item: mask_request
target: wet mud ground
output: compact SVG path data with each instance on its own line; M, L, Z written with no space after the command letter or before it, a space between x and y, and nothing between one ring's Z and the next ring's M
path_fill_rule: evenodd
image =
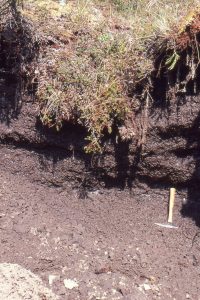
M200 238L199 229L191 218L184 218L181 212L184 194L177 194L174 212L174 222L179 229L168 229L156 226L155 222L166 223L167 213L168 190L135 189L131 192L114 189L90 191L84 199L80 199L78 190L66 188L54 188L29 181L26 177L4 172L0 174L0 236L1 240L0 249L0 263L14 263L30 270L41 278L46 286L62 299L71 300L94 300L101 299L112 300L175 299L179 300L186 299L200 300Z

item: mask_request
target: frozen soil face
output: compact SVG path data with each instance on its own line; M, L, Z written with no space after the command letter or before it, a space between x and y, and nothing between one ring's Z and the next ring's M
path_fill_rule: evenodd
M33 278L41 285L40 278L48 289L46 294L40 295L42 300L51 299L51 292L59 299L74 300L91 300L104 299L108 300L175 299L200 299L200 237L198 228L192 220L181 215L183 195L177 194L174 216L174 221L179 229L167 229L156 226L155 222L165 222L168 196L168 190L136 189L132 191L106 190L92 192L84 199L78 198L78 191L60 188L52 188L31 182L24 177L5 172L0 175L0 198L1 202L0 211L0 234L1 238L0 253L0 290L4 289L5 279L4 273L11 274L9 284L11 291L17 295L20 277L26 286L29 281L19 273L13 276L13 264L18 264L17 270L30 270L32 274L28 272L28 279ZM19 297L13 298L11 294L0 299L39 299L34 293L31 298ZM13 290L13 278L16 283ZM37 276L36 280L33 273Z

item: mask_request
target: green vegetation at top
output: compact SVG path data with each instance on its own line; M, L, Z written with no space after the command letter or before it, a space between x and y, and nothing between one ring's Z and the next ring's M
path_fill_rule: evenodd
M39 103L40 117L43 123L49 126L55 126L59 131L64 121L68 121L81 124L88 129L86 152L99 152L103 151L102 139L105 133L111 133L114 126L118 130L117 134L123 140L134 138L135 133L133 112L138 102L138 97L142 103L149 95L149 88L151 84L149 77L154 68L154 58L150 46L156 43L158 48L162 41L171 37L171 47L175 49L173 55L166 58L166 65L170 71L174 68L179 58L174 42L174 32L182 32L192 20L199 4L199 0L80 0L68 1L62 6L59 1L47 0L25 0L22 13L25 17L33 22L38 38L41 42L41 49L36 74L39 74L37 95ZM143 88L139 94L135 92L142 83Z

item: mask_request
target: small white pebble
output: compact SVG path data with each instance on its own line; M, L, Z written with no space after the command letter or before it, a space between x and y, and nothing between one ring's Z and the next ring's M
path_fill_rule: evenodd
M77 288L78 287L78 283L74 280L69 279L65 279L64 282L64 284L66 288L72 290L70 289Z
M144 290L146 291L151 290L151 288L149 284L144 283L143 286Z
M54 275L49 275L49 285L52 285L55 280L55 278L56 280L58 276Z

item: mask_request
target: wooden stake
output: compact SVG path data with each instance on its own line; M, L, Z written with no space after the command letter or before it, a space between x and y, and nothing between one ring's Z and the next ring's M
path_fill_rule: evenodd
M171 223L172 223L173 219L173 211L175 199L175 195L176 189L174 188L170 188L170 192L169 207L168 222Z

